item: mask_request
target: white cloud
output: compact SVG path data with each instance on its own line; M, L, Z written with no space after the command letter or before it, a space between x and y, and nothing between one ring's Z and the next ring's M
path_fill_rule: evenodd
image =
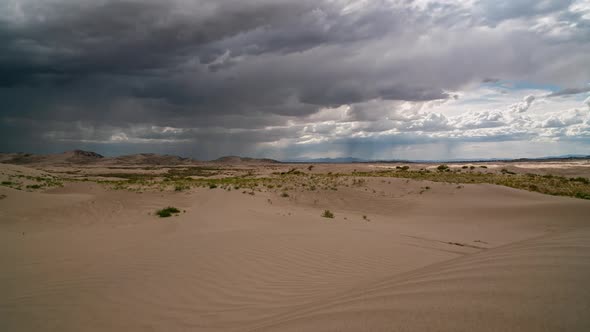
M535 100L535 96L531 95L529 95L524 98L522 102L516 103L510 106L509 108L511 112L522 113L526 112L530 107L534 101Z

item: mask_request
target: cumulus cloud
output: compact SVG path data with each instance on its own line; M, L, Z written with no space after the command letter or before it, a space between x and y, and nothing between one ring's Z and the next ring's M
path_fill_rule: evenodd
M529 95L524 98L522 102L517 103L510 106L510 111L518 113L523 113L527 111L535 100L535 96L531 95Z

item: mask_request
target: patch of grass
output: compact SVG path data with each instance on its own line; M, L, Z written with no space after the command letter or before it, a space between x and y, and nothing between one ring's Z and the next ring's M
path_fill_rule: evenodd
M27 185L26 188L33 189L38 189L42 188L42 186L38 184L33 184L35 185Z
M493 173L483 173L477 172L473 173L439 172L416 171L400 172L388 170L390 171L357 172L353 174L354 176L377 177L388 177L401 178L458 184L485 183L538 192L552 195L585 198L590 194L590 184L587 184L583 181L572 181L568 178L551 175L523 174Z
M516 173L508 170L504 168L502 170L501 168L501 173L506 174L514 175L518 173Z
M283 176L286 175L302 175L306 174L304 173L299 170L295 168L293 168L288 171L289 172L280 172L279 174Z
M574 178L570 178L570 181L575 182L579 182L585 184L590 184L590 180L586 178L582 177L578 177Z
M213 176L219 174L220 169L212 167L197 167L176 168L168 170L164 176L173 180L183 179L191 176L208 177Z
M334 214L329 210L325 210L322 214L321 216L325 218L329 218L333 219L334 218Z
M174 207L169 206L169 207L156 211L156 213L159 217L163 218L173 216L171 215L176 214L180 213L180 210Z
M176 185L174 190L178 192L184 191L185 190L190 189L190 187L186 185L182 185L178 184L180 185Z

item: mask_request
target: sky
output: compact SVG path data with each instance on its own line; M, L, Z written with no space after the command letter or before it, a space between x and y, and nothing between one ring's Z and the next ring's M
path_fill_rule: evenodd
M0 152L54 153L81 148L109 156L145 152L173 154L205 160L231 154L285 160L312 158L417 159L500 158L535 157L590 153L590 0L192 0L0 0Z

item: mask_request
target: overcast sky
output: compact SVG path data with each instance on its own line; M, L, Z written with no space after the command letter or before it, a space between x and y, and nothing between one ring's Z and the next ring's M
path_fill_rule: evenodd
M232 154L283 159L350 156L359 158L392 159L508 158L590 153L590 0L399 0L395 1L295 0L0 0L0 151L48 153L80 148L110 155L143 152L167 153L206 159Z

